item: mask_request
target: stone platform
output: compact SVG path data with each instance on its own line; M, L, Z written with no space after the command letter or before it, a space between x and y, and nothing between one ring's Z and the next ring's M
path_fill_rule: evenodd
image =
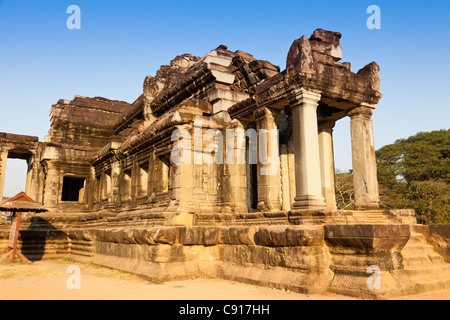
M214 277L263 286L289 290L302 293L324 293L329 292L370 299L384 299L450 288L450 225L437 225L427 226L397 223L400 216L407 217L407 212L401 212L387 220L367 223L348 223L351 219L362 219L368 212L355 212L345 214L347 223L320 224L241 224L213 226L173 226L151 225L150 220L127 224L115 223L113 217L97 217L82 215L70 217L52 216L43 214L39 217L24 218L19 245L24 255L33 260L67 257L76 261L92 263L140 275L152 281ZM0 246L6 246L9 223L1 223L0 228ZM378 276L380 287L374 287L367 282ZM99 223L108 218L110 223ZM384 211L383 219L390 216ZM375 215L372 219L382 219Z

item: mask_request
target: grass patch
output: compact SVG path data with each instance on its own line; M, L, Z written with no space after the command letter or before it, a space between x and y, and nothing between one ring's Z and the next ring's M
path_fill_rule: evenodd
M20 279L30 277L42 277L57 274L54 271L45 269L39 266L34 264L30 264L23 262L19 262L15 261L17 262L13 264L9 262L4 261L0 262L0 279Z
M90 263L86 265L90 270L94 271L96 275L107 277L112 277L116 279L127 280L144 280L140 276L121 270L112 269L104 266L92 263Z

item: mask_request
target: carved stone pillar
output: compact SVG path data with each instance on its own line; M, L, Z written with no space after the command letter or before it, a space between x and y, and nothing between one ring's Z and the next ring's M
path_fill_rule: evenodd
M6 169L8 154L8 150L6 150L2 149L0 152L0 200L3 199L3 195L5 179Z
M226 132L225 157L224 169L223 194L225 203L229 203L233 213L248 212L247 199L247 172L245 154L246 156L246 149L245 126L241 121L235 119L229 122Z
M276 134L277 126L274 114L275 110L263 107L255 111L255 119L258 138L258 153L257 176L258 186L257 190L258 196L258 211L281 210L281 205L280 197L281 191L280 173L279 154L279 145L278 134Z
M288 153L288 148L286 144L280 144L280 158L281 176L281 180L282 184L281 188L282 194L282 210L287 211L291 209L292 204L290 194L289 172Z
M336 121L328 121L323 121L319 122L318 126L319 134L319 142L320 164L321 170L322 192L328 209L337 209L335 191L335 171L334 162L333 143L332 132Z
M115 158L111 164L111 193L109 199L108 197L108 201L117 205L121 199L122 192L120 187L122 170L119 160L116 159Z
M41 175L41 167L38 161L37 162L38 156L34 153L31 159L30 158L27 176L27 183L25 192L34 200L37 202L42 202L42 193L41 188L42 184Z
M44 199L44 206L48 208L56 208L58 204L58 199L60 191L60 174L58 166L50 160L45 162L46 170L45 182Z
M355 193L356 209L373 209L379 207L379 196L375 150L374 144L373 129L371 117L373 112L374 106L362 105L352 110L349 114L351 120L350 124L351 132L353 174Z
M287 156L289 171L291 173L289 176L289 200L291 208L292 208L292 204L295 202L296 190L295 167L295 150L293 141L293 137L291 136L288 141L287 148Z
M29 196L34 200L35 199L30 196L31 194L31 183L32 179L33 171L31 163L31 160L28 160L27 163L27 171L25 189L25 193Z
M312 209L323 208L326 206L322 192L318 133L317 114L317 108L320 98L320 94L300 89L290 98L290 102L292 111L295 164L296 194L293 205L293 209Z

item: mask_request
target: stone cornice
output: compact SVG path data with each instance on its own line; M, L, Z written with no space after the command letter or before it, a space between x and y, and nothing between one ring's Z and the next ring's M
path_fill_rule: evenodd
M252 114L254 109L257 105L256 102L253 97L250 97L240 102L235 104L227 110L229 114L232 119L234 119L244 117L246 117Z
M123 113L123 114L114 126L113 130L115 134L122 130L124 126L125 126L131 121L139 114L143 112L143 95L142 93L130 107L128 110Z
M114 155L115 151L116 150L121 146L121 142L111 142L106 145L93 157L92 162L94 166L100 163L106 159Z

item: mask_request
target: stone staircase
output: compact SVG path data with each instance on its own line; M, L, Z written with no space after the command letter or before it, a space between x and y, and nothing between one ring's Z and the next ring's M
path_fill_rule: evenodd
M353 211L345 211L344 214L336 214L332 215L330 223L339 224L391 224L396 223L389 214L387 214L382 210L357 210Z
M450 288L450 264L445 262L443 258L435 252L433 246L427 243L425 235L416 231L412 224L410 239L401 251L403 258L404 271L416 285L416 293L422 293L436 291Z
M354 221L355 224L378 224L395 223L391 218L389 215L385 214L383 210L372 210L370 211L366 210L364 211L354 211L352 217Z

